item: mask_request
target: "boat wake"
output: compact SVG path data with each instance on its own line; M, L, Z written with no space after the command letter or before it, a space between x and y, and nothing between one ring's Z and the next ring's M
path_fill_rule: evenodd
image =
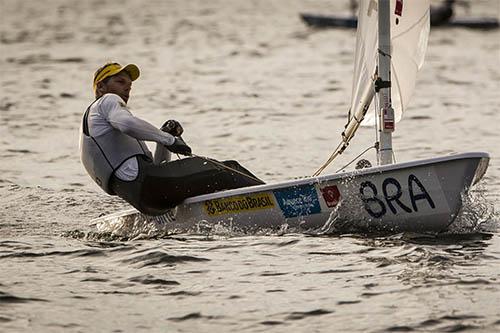
M480 232L496 232L500 226L500 214L495 209L493 202L487 197L488 193L484 185L478 184L467 194L462 196L463 205L455 221L448 227L447 234L466 234Z
M91 225L95 228L95 231L89 233L86 237L97 238L118 238L122 240L156 239L157 238L167 237L175 232L169 229L170 218L168 215L156 216L150 216L139 213L136 213L96 222Z

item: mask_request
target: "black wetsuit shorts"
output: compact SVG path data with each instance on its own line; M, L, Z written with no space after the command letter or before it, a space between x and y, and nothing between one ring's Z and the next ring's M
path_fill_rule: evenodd
M187 158L156 165L145 156L137 156L139 173L136 179L132 181L121 180L115 176L111 176L110 187L114 192L141 212L148 215L160 215L181 203L184 199L195 196L224 190L259 185L264 183L235 161L228 161L220 162L213 160L196 157ZM228 167L222 167L220 163Z

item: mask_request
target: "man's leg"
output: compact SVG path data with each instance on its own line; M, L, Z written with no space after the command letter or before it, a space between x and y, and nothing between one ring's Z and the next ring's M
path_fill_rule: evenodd
M239 164L240 163L234 160L228 160L226 161L222 161L223 164L229 168L229 170L233 169L234 170L238 171L238 172L248 176L252 179L258 181L262 183L260 184L264 184L264 182L262 181L253 174L248 170Z
M163 145L157 142L153 161L155 165L159 165L163 162L168 162L170 159L171 154L169 150Z
M232 171L217 163L197 157L192 157L163 164L159 166L143 161L139 161L139 169L141 170L142 178L141 200L144 206L157 210L174 207L180 203L186 198L218 191L265 184L236 162L232 161L227 165L239 172Z

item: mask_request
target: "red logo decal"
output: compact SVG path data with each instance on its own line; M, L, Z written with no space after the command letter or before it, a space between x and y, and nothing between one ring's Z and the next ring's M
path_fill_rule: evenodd
M385 121L384 124L384 129L392 129L392 131L395 127L394 126L394 122L392 121Z
M401 17L402 16L403 6L403 0L396 0L395 12L395 16L396 15Z
M322 195L328 207L334 207L339 203L340 199L340 193L336 185L331 185L333 186L327 186L323 188L321 188Z

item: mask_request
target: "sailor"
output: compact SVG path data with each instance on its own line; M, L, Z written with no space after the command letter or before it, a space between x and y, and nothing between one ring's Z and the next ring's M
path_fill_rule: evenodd
M438 6L431 6L430 11L430 21L432 26L436 26L445 25L449 23L454 14L453 5L454 7L455 0L445 0Z
M159 129L148 122L133 115L127 106L133 81L138 80L140 73L139 68L133 64L122 66L117 62L105 64L94 73L93 88L95 99L84 113L80 135L80 154L82 162L88 174L107 194L119 196L143 213L150 215L159 215L176 206L188 197L229 189L263 184L264 183L236 162L232 161L219 162L215 160L192 156L191 149L181 137L183 129L179 121L169 120ZM144 141L157 142L154 157L146 145ZM171 161L171 153L190 157Z

